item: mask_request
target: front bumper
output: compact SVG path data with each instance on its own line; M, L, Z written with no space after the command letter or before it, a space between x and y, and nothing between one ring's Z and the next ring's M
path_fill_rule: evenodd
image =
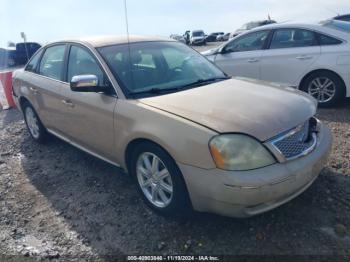
M194 41L193 39L191 43L194 45L198 45L203 44L206 42L205 39L195 39Z
M307 189L315 180L326 163L328 157L331 150L332 142L332 138L330 130L324 125L320 124L317 147L310 154L294 160L283 163L279 163L266 167L248 171L226 171L218 169L207 170L191 166L178 163L184 177L194 209L203 212L209 212L227 216L240 217L246 217L256 215L265 212L281 205L289 201L297 196Z

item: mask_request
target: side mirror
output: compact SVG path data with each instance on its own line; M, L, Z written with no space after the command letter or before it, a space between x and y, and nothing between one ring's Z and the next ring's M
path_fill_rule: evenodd
M218 53L223 54L224 54L228 53L226 49L226 46L222 47L219 51L218 49Z
M105 91L105 88L98 86L98 79L96 75L76 75L78 76L73 76L70 82L70 87L72 91L77 92L100 92Z

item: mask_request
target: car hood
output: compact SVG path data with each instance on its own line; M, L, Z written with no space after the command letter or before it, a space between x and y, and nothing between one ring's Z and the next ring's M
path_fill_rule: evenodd
M212 84L175 93L153 97L139 99L140 102L159 109L187 119L221 133L244 133L255 137L261 141L265 141L302 123L315 114L317 106L316 101L306 94L292 88L284 87L268 84L253 80L231 79Z

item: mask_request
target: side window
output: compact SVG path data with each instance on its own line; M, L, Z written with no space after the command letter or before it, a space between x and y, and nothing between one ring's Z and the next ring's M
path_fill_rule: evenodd
M343 42L339 40L332 37L321 34L319 34L319 41L320 45L335 45L340 44Z
M239 52L248 51L261 50L263 47L267 37L269 33L269 31L258 31L260 32L255 32L241 37L228 43L225 48L225 52Z
M75 46L72 46L69 54L68 69L68 82L70 82L73 76L90 74L95 75L98 77L98 84L101 85L106 85L107 81L102 70L96 61L92 54L83 48Z
M64 64L65 45L56 45L58 46L54 46L47 48L42 58L40 63L39 74L58 80L62 80L62 71Z
M37 65L41 56L41 55L43 52L43 50L40 51L36 54L32 58L26 67L25 70L31 72L36 72L37 69Z
M305 47L317 45L316 37L314 32L308 30L300 29L280 29L275 31L270 45L270 49L288 48L299 47Z

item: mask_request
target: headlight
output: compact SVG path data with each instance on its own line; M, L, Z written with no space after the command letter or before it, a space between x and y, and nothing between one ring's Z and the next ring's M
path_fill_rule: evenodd
M221 135L215 137L210 141L209 145L212 156L218 168L226 170L231 170L240 171L254 169L270 165L276 162L274 158L268 150L258 141L248 136L240 134L227 134Z

